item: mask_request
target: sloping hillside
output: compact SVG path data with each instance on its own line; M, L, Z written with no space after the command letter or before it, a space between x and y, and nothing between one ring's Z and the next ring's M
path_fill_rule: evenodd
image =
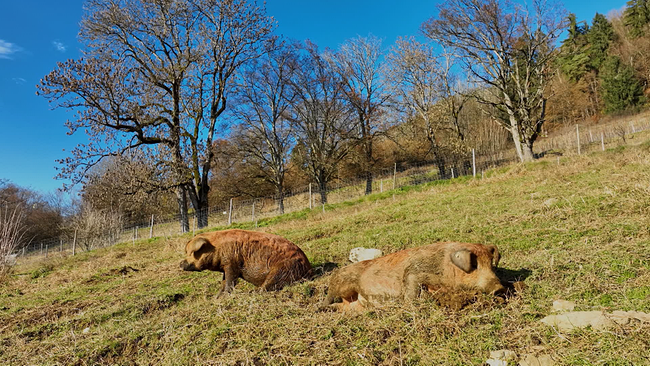
M385 365L482 364L492 350L509 349L519 354L549 354L560 364L640 365L650 363L650 325L634 322L606 331L587 329L562 334L538 321L551 312L551 302L560 298L576 302L578 310L632 310L650 312L650 143L583 156L544 160L524 165L515 165L486 173L485 179L457 179L370 196L353 203L341 204L324 213L318 210L290 215L258 230L284 235L304 250L321 276L274 293L257 293L251 285L241 281L232 295L214 300L221 274L182 272L178 266L188 236L127 243L71 257L20 265L10 280L0 286L0 364L146 364L169 365L194 364L272 364ZM441 306L426 296L411 304L387 304L358 315L316 311L328 285L330 262L345 266L349 249L360 246L375 247L387 252L444 240L496 243L503 255L499 273L503 278L524 280L526 288L504 302L485 297L459 310Z

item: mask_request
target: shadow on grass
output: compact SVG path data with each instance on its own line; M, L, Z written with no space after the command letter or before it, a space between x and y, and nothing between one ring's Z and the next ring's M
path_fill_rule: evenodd
M531 270L523 268L518 270L514 270L503 268L497 268L495 272L497 276L500 280L502 284L506 287L506 291L503 295L507 298L514 296L526 289L527 285L525 284L524 280L532 274Z
M338 268L340 266L336 263L330 262L324 262L326 263L321 263L313 266L313 270L314 276L313 274L312 280L314 280L331 272Z
M498 278L503 282L509 282L507 283L523 281L531 275L532 271L528 269L523 268L518 270L514 270L503 268L496 268L495 272Z

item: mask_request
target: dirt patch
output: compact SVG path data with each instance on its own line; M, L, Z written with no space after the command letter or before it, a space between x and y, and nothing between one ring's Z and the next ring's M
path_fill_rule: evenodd
M152 311L165 309L173 306L185 298L185 294L179 293L172 294L166 295L161 298L147 303L142 306L141 311L142 309L142 314L146 314Z
M115 277L116 276L120 276L125 277L133 273L141 271L130 266L121 266L123 267L114 268L104 273L98 274L93 275L84 282L88 284L101 282Z
M116 268L109 271L109 274L116 275L121 275L125 276L131 273L135 272L139 272L139 270L130 266L124 266L120 268Z
M425 296L429 296L432 300L442 307L457 311L462 309L470 305L481 307L488 307L503 304L520 293L525 290L526 286L522 280L510 283L503 283L506 288L506 292L497 296L491 296L472 290L464 290L440 288L436 289L429 289L423 292Z
M51 304L32 309L26 310L0 317L0 324L4 324L0 329L0 334L6 334L7 329L11 333L16 334L29 340L35 339L39 340L45 338L57 330L57 324L61 319L70 318L82 312L86 308L93 305L89 303L67 302L61 302L55 301Z

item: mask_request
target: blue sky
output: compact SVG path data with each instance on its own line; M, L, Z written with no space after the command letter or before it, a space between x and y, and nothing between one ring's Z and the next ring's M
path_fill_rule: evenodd
M6 179L18 185L45 193L57 190L64 182L53 179L57 173L55 160L66 157L68 151L85 138L80 132L70 137L66 134L65 121L74 118L73 113L62 110L51 110L46 100L36 95L35 85L61 61L79 56L79 45L77 41L78 25L83 13L83 0L52 1L18 0L3 0L0 6L0 179ZM278 25L277 33L298 40L310 39L321 47L336 48L347 39L372 34L383 39L385 48L390 46L398 36L417 35L420 24L435 14L435 5L441 1L411 0L337 0L321 1L267 0L267 12L276 18ZM624 8L625 0L568 0L563 3L569 11L577 14L578 19L591 21L596 12L606 14L611 10Z

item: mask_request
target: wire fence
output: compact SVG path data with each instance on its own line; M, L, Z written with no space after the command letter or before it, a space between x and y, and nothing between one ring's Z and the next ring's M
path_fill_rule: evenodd
M284 209L281 213L280 197L276 196L248 199L233 198L227 204L215 205L205 210L208 220L207 227L227 226L239 223L252 223L257 226L258 221L302 210L325 210L331 205L359 198L366 194L366 179L340 180L330 184L324 192L315 183L284 193L282 199ZM158 237L170 237L183 233L179 215L153 215L145 222L123 224L113 229L91 235L77 231L72 234L27 245L14 254L18 257L45 257L67 255L74 255L79 252L113 245L118 243ZM519 161L514 149L497 153L477 155L473 150L469 157L464 159L439 161L423 163L395 163L393 167L378 171L373 174L372 193L382 193L408 186L417 185L438 180L453 179L466 176L481 178L486 170ZM540 140L535 144L538 156L551 155L567 155L582 154L622 145L627 143L633 134L650 129L650 119L646 118L605 125L586 127L575 126L574 130ZM189 212L189 232L197 231L198 212Z

